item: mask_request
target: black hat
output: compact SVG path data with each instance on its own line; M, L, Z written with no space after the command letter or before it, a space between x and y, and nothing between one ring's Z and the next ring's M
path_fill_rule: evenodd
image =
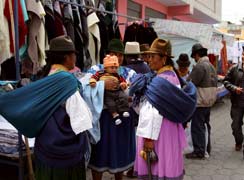
M75 48L75 46L72 40L69 36L58 36L58 37L51 39L50 44L50 49L46 52L77 52Z
M192 47L192 51L191 55L192 59L198 51L203 50L207 51L207 48L204 48L200 43L196 43L198 44L194 44Z
M187 54L182 54L184 53L180 54L179 59L176 61L179 67L189 67L189 66L191 63Z

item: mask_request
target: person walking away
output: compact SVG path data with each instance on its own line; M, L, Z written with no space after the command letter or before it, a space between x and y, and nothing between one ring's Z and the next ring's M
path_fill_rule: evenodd
M192 81L197 88L197 107L192 117L191 130L193 144L194 150L192 153L186 154L186 158L191 159L205 159L205 147L209 155L211 151L211 144L210 137L211 133L210 118L210 111L212 106L215 102L217 97L217 74L215 69L212 64L211 64L207 55L207 49L202 46L201 44L197 43L192 46L192 51L191 56L196 62L196 63L187 79L188 81ZM205 135L206 129L205 124L207 125L208 133L208 144L206 144Z
M230 91L231 95L231 107L230 114L232 121L231 125L232 131L235 141L235 149L236 151L240 151L242 149L243 139L242 125L243 125L244 105L244 66L243 68L244 62L244 56L242 53L242 62L238 62L240 63L231 66L223 80L224 85L226 89Z

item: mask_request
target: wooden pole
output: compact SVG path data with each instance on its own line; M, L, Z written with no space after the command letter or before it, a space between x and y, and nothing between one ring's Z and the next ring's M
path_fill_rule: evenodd
M35 180L35 177L32 164L31 154L29 146L28 138L27 137L23 138L25 139L25 143L27 156L28 165L29 173L29 180Z

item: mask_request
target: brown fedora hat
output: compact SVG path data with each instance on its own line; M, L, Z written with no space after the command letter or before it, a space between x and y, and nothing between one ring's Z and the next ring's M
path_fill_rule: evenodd
M77 53L76 48L75 50L75 46L72 40L69 36L61 35L63 36L59 36L55 38L51 39L50 44L50 48L45 52L73 52Z
M146 53L157 54L165 55L171 57L171 58L175 57L171 55L172 47L170 41L168 41L161 39L158 38L154 40L149 50L147 51L146 52Z
M149 44L141 44L140 47L140 51L142 54L146 54L147 52L150 48Z

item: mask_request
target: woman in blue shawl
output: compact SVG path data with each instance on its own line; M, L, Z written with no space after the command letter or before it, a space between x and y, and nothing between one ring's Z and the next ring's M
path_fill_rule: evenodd
M34 149L35 158L36 164L35 169L36 180L86 180L85 160L85 156L88 146L86 131L92 127L92 116L88 107L84 102L79 92L79 84L77 82L76 91L56 108L36 137ZM71 39L66 36L59 36L59 37L52 39L50 43L50 49L47 53L47 65L45 69L44 74L50 77L64 72L69 73L68 71L75 67L76 59L76 53L74 45ZM78 82L76 78L71 73L70 75ZM77 104L73 101L77 101L82 102ZM86 116L87 120L83 120ZM64 84L64 81L60 82Z
M102 112L100 119L100 128L101 136L100 141L96 144L92 146L92 152L90 162L88 166L92 169L93 180L101 180L103 172L107 171L114 174L116 180L121 180L123 175L123 171L133 167L135 156L135 136L134 123L131 116L127 118L121 117L122 122L120 125L116 126L110 113L105 108ZM119 60L119 64L121 65L123 61L124 49L123 43L119 39L114 39L110 41L108 48L110 55L116 55ZM136 73L132 70L126 67L120 66L118 72L123 78L130 82ZM97 71L103 69L103 65L95 65L87 72L93 74ZM117 86L115 83L115 87Z
M157 180L162 179L182 180L184 176L183 149L186 145L185 133L182 124L190 118L194 111L196 106L196 89L192 83L182 83L174 67L174 64L171 58L171 46L170 42L162 39L155 39L149 50L150 55L149 66L157 75L142 75L142 77L137 76L131 86L130 93L136 95L136 98L139 98L140 105L139 110L139 121L136 134L137 134L137 147L135 165L134 169L136 174L140 180L151 179ZM157 154L156 158L150 158L148 154ZM147 162L148 157L151 163Z

